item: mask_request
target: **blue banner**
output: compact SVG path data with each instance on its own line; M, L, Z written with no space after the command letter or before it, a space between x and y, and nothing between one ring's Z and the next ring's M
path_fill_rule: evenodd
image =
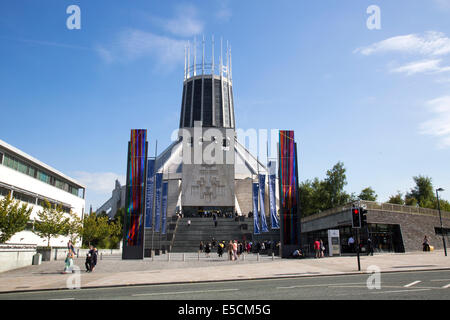
M254 227L254 234L260 234L260 230L258 218L258 185L257 183L253 183L252 187L253 195L253 207Z
M151 228L153 224L152 222L153 218L153 213L154 191L154 176L155 160L150 158L147 162L147 179L146 198L145 221L145 227L147 228Z
M166 234L166 222L167 214L168 194L168 183L169 182L165 181L162 186L162 208L161 227L161 232L162 234Z
M268 232L268 230L265 213L265 175L261 174L259 174L259 196L260 210L261 226L262 232Z
M276 175L269 175L269 197L270 207L271 225L271 229L280 229L279 222L277 215L276 202L275 187L276 179Z
M269 197L270 209L271 225L271 229L278 229L280 228L279 224L279 220L277 216L276 201L276 162L274 161L269 161L268 165L269 173Z
M163 173L156 173L155 178L155 186L156 190L155 195L155 222L154 231L159 232L160 228L161 205L162 184Z

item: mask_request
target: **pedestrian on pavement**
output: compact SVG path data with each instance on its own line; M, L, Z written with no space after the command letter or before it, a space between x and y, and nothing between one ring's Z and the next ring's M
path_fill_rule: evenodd
M232 242L233 250L232 248L233 252L233 256L234 260L238 260L237 250L238 248L237 242L235 239L233 243Z
M228 244L227 249L229 257L229 260L234 260L233 253L233 244L231 240L230 240Z
M73 271L73 261L74 255L72 250L69 250L69 251L65 260L65 264L64 271L62 273L66 274L67 273L72 273Z
M74 256L75 252L73 244L71 240L69 240L67 245L68 249L68 251L72 251L72 252Z
M430 251L430 248L429 241L426 235L425 236L423 242L423 251L427 251L426 252Z
M85 266L86 268L86 272L91 272L92 269L93 261L94 248L91 244L89 247L89 250L86 256Z
M187 226L190 227L191 223L191 220L188 220L187 222Z
M93 272L95 268L97 263L98 251L96 247L94 247L93 257L92 262L91 272Z
M317 238L314 243L315 257L315 258L319 258L321 257L320 250L320 243Z
M203 242L201 240L200 242L199 249L199 253L202 253L204 248Z
M224 244L221 242L220 241L218 245L217 252L219 257L222 257L224 248Z
M351 235L348 240L348 245L352 253L354 250L354 239Z
M320 239L320 256L323 258L324 257L325 247L322 239Z
M211 244L209 243L207 243L205 247L205 251L206 257L210 258L208 257L210 257L211 248Z
M373 247L371 238L369 237L367 241L368 251L368 255L374 256L373 255Z

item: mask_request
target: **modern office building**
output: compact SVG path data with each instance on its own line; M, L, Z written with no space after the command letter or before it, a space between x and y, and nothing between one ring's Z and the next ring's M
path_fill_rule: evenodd
M32 232L33 224L37 217L37 214L42 208L44 201L48 201L55 206L60 204L65 212L71 211L81 217L83 216L85 208L85 186L55 169L1 140L0 141L0 197L5 197L11 192L14 198L29 205L33 208L29 224L25 230L14 235L7 243L22 244L47 245L46 239L42 239ZM68 238L60 236L51 240L50 245L54 247L62 246L66 246Z

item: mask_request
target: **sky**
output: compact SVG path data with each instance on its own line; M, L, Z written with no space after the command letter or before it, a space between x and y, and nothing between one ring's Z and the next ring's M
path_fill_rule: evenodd
M298 147L299 179L325 178L326 171L339 161L344 163L348 183L344 190L357 193L369 185L376 191L379 201L386 201L398 191L405 193L414 187L413 176L423 175L431 177L434 186L446 189L440 196L450 200L450 0L377 0L319 1L287 0L135 1L97 0L1 0L0 8L0 139L18 148L86 185L86 208L96 209L110 197L116 179L125 183L127 147L131 129L148 129L149 149L153 152L157 140L159 152L170 144L173 131L178 128L184 70L184 49L187 41L215 38L218 60L218 38L229 42L232 48L233 84L236 127L245 130L294 130ZM69 28L74 11L66 9L75 4L80 10L80 29ZM374 4L380 11L368 10ZM369 27L379 21L378 28Z

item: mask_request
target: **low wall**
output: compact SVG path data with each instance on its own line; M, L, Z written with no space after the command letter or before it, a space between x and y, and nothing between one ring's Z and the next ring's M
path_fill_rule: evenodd
M52 248L51 256L51 260L63 260L67 257L68 250L67 248ZM121 255L123 250L119 249L98 249L98 257L99 259L101 255L105 256L110 255ZM82 257L86 257L87 253L88 253L89 249L87 249L75 248L75 256Z
M32 265L33 255L37 253L35 249L6 249L0 248L0 272L3 272Z
M3 272L32 265L33 257L37 251L37 247L21 248L19 246L13 247L14 246L7 247L2 245L0 248L0 272ZM68 248L52 248L50 255L50 260L64 260L68 252ZM122 255L122 249L98 249L98 260L103 256L118 255ZM85 257L90 249L79 249L75 248L75 255L79 257ZM45 261L40 262L45 264Z

